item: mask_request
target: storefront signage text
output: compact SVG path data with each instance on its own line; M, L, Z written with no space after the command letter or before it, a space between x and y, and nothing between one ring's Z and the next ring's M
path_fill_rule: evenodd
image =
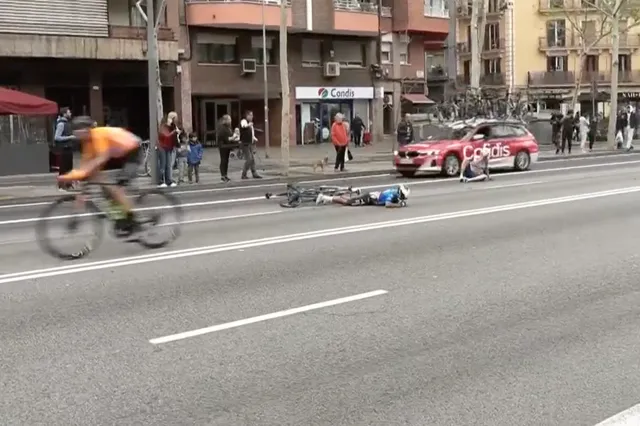
M323 100L342 100L365 99L373 99L374 91L372 87L296 87L295 90L296 99Z

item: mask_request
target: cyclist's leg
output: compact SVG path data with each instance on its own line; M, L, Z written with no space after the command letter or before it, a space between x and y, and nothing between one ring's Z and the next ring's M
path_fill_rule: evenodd
M109 185L106 188L115 201L119 203L127 214L128 218L133 219L133 206L131 201L126 194L125 187L136 177L140 159L138 150L136 149L128 154L124 159L116 180L117 185Z

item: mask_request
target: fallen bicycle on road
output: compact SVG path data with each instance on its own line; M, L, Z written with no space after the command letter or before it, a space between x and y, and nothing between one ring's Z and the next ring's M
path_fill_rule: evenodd
M332 196L336 196L356 194L360 195L360 190L352 187L328 186L323 185L307 187L304 187L297 184L287 184L286 192L275 194L269 192L265 194L265 199L270 199L276 197L284 199L278 204L284 208L293 208L297 207L304 202L315 202L319 195L322 194Z

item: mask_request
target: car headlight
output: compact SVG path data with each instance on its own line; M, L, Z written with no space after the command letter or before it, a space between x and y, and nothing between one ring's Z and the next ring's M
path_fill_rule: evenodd
M397 156L399 152L396 150L393 152L394 156Z

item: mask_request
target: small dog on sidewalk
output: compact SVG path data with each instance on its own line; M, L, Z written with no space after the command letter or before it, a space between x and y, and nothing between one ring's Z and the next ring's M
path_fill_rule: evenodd
M318 160L312 163L313 172L315 173L317 169L320 169L323 173L324 171L324 167L328 165L329 158L327 157L329 156L325 156L322 160Z

